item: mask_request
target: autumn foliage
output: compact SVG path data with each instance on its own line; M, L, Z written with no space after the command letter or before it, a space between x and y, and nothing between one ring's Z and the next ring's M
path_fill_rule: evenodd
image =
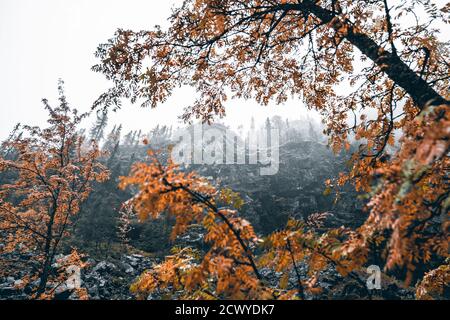
M123 207L120 235L125 238L129 228L129 217L135 214L142 221L168 215L175 220L171 236L173 241L194 227L204 230L204 251L188 247L175 247L164 260L142 274L130 288L140 299L157 290L163 290L175 298L200 299L302 299L321 293L319 278L322 271L332 268L344 278L352 280L363 290L369 290L358 274L373 262L382 267L384 273L401 280L405 286L415 286L417 299L439 299L448 292L449 273L450 142L449 43L441 41L441 32L450 22L450 3L440 7L431 1L295 0L185 0L171 14L167 30L157 26L149 31L118 30L114 37L99 47L96 55L100 62L92 69L105 75L114 85L97 100L94 107L105 112L97 119L101 130L91 133L97 138L103 135L106 111L119 108L123 97L153 108L162 103L179 87L190 86L197 92L196 100L186 108L182 118L188 123L196 119L209 123L226 115L226 103L231 99L251 99L263 105L283 103L296 98L321 115L330 146L336 152L354 150L346 171L326 182L326 193L339 195L340 188L349 184L366 199L367 220L358 229L340 228L325 231L320 227L327 214L316 214L304 220L290 219L285 228L265 237L257 235L250 222L239 216L244 202L238 194L198 175L181 169L169 159L162 161L154 150L148 153L149 162L135 163L128 177L121 177L120 188L138 191ZM7 152L0 160L0 172L9 174L8 183L0 186L0 232L4 239L0 252L2 258L13 252L32 253L35 271L23 281L24 285L38 282L32 295L36 298L51 298L54 292L46 284L64 282L63 269L69 264L83 265L80 254L75 249L67 260L58 262L60 272L50 272L62 240L67 236L95 182L105 182L109 172L97 161L101 154L95 142L86 141L77 128L86 116L69 107L60 85L59 107L53 108L44 100L49 116L49 128L24 126L21 134L13 134L3 147ZM277 284L270 283L262 269L283 273ZM0 270L5 270L17 261L2 260ZM295 286L291 284L290 273L296 276ZM121 132L113 130L117 144Z
M153 151L149 151L150 164L138 163L133 166L130 176L122 179L120 186L124 188L134 184L140 191L126 205L137 214L140 219L157 218L160 214L165 213L175 217L176 221L172 234L173 240L187 231L191 226L200 224L205 230L205 242L211 246L209 250L203 257L190 248L175 249L173 255L166 257L165 262L144 274L131 289L137 293L148 293L158 289L171 288L176 291L184 289L184 298L199 298L207 296L211 298L222 297L239 299L259 297L266 292L259 285L260 275L255 263L252 250L259 240L249 222L239 217L236 210L231 208L219 208L219 204L237 205L231 191L218 191L208 181L194 173L184 173L170 159L167 164L162 164Z
M175 247L165 261L147 271L131 286L131 290L139 297L145 298L148 294L158 290L165 290L172 297L195 299L292 299L305 298L306 293L312 295L320 293L322 289L317 284L319 273L330 266L334 267L345 277L353 278L359 286L365 290L365 283L353 270L357 268L355 262L343 258L341 249L344 245L344 239L349 239L352 235L352 231L344 228L337 229L324 234L317 232L326 218L326 214L314 214L306 221L290 220L286 228L265 238L259 238L248 221L239 217L238 211L242 206L243 202L239 195L228 189L218 190L211 183L193 172L185 173L170 160L163 166L156 152L149 150L150 162L135 164L129 177L123 177L120 185L123 189L132 186L139 188L139 193L125 204L125 209L136 213L141 220L152 218L156 219L162 214L167 214L176 218L176 223L173 228L172 241L182 235L192 227L200 225L205 231L204 240L209 250L205 253L191 247ZM261 272L261 268L272 269L283 274L278 284L272 285ZM297 277L295 289L289 289L289 276L293 270ZM298 268L301 263L308 264L308 271L306 275L300 273Z
M368 220L357 230L335 230L323 235L317 235L301 226L292 231L292 223L286 230L269 237L270 249L265 255L280 270L296 268L296 262L307 257L312 270L308 281L298 281L300 297L304 290L314 290L314 271L331 262L342 275L350 275L374 260L410 284L423 276L436 261L444 263L439 272L449 272L444 261L448 257L449 159L449 44L440 41L439 23L448 26L450 5L439 7L431 1L292 1L186 0L170 17L170 27L138 32L119 30L113 39L99 47L97 54L102 62L93 69L114 81L114 87L100 97L96 105L107 108L113 105L120 108L120 98L127 98L154 107L167 99L178 86L193 86L198 93L198 99L185 109L183 117L187 122L195 118L208 122L225 115L225 103L230 98L253 99L265 105L271 102L282 103L291 97L302 99L307 107L318 111L323 117L331 147L337 152L349 148L353 137L359 144L359 150L353 155L349 171L342 173L336 181L328 181L328 192L349 183L354 185L357 191L368 195ZM245 264L236 266L236 259L246 258L246 249L241 249L227 224L212 224L217 215L203 200L212 201L217 192L193 176L173 176L168 185L150 179L161 174L160 168L140 165L125 182L145 186L138 198L133 200L139 213L150 211L154 216L169 206L177 218L174 236L186 230L188 222L197 221L210 228L207 239L223 250L225 246L232 251L215 256L210 252L198 270L219 274L211 265L220 257L224 272L233 268L247 276L252 269ZM254 298L258 290L254 280L239 284ZM236 294L229 286L239 285L226 274L219 273L227 280L227 285L217 286L225 292ZM196 280L185 280L189 289L205 280L203 272L194 272ZM232 213L220 211L240 229L242 225ZM249 227L244 234L247 245L251 247L253 233ZM191 189L206 196L192 203ZM178 257L166 261L171 265L178 261ZM338 87L348 87L344 95ZM419 292L419 297L431 296Z
M72 265L81 265L81 256L75 251L59 266L60 272L52 273L51 267L57 254L62 240L67 237L72 225L76 220L82 204L91 192L93 181L101 182L108 178L108 171L97 161L100 154L95 142L87 142L79 132L79 124L88 114L78 114L77 110L70 107L64 95L61 81L59 88L60 94L58 107L51 107L45 99L44 104L49 116L47 128L24 126L21 134L12 136L4 145L11 151L6 158L0 158L0 172L11 174L10 182L0 186L0 229L4 246L1 250L1 271L8 271L13 266L32 264L34 271L22 280L22 286L37 282L32 295L36 298L51 298L56 287L47 288L49 281L59 284L66 280L65 267ZM7 259L9 253L31 254L32 259L23 261L11 261Z

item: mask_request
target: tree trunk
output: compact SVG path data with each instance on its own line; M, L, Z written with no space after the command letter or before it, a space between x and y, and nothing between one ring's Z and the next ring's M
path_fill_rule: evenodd
M450 102L444 98L431 87L423 78L418 75L394 53L385 50L367 35L356 31L348 20L332 22L337 17L335 13L319 6L312 1L306 0L298 4L287 4L283 6L288 10L299 11L314 15L325 23L331 23L331 27L337 31L344 27L347 31L343 36L384 71L389 78L408 93L421 110L428 105L450 104Z
M36 295L37 298L39 298L45 291L49 275L50 271L51 263L50 255L47 255L46 259L45 260L43 268L41 273L39 285Z
M36 295L38 299L45 291L50 271L53 256L50 251L51 247L51 243L53 238L53 226L56 213L57 209L57 202L58 201L54 200L50 214L50 218L49 222L47 226L47 231L45 244L44 251L45 258L42 270L41 272L39 285Z

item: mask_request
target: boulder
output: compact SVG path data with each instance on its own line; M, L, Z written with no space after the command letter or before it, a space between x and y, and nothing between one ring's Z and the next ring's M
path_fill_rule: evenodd
M2 286L4 287L0 287L0 298L10 299L15 295L20 293L20 290L12 286Z
M113 263L105 261L102 261L96 265L93 269L93 272L110 272L116 270L117 268Z

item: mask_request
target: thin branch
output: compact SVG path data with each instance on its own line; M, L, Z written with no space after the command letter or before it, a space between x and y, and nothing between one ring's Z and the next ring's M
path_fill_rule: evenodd
M395 56L398 56L396 46L395 48L393 33L393 28L390 14L390 10L388 6L387 0L383 0L384 2L384 6L386 17L386 21L388 34L389 40L391 46L392 52Z
M301 280L300 272L299 272L298 268L293 252L290 239L288 237L287 242L287 250L289 251L291 259L293 264L297 279L297 285L299 296L303 299L305 299L304 290Z

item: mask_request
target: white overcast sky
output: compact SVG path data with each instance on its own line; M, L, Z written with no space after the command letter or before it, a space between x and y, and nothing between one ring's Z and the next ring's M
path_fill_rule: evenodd
M109 85L102 75L94 73L89 69L97 62L94 55L97 45L112 37L117 28L129 28L135 30L148 29L157 24L164 25L173 5L182 2L179 0L151 1L147 0L0 0L0 140L5 138L17 122L33 125L44 125L47 117L40 100L47 97L55 105L57 97L57 79L62 78L65 82L66 93L71 105L82 111L88 111L95 100ZM130 106L124 100L124 107L116 113L110 116L110 123L122 123L125 129L149 129L158 124L180 124L178 118L187 102L191 101L194 93L190 88L182 88L166 103L155 109L142 109L138 105ZM297 119L306 113L299 101L292 101L283 106L261 107L250 101L233 101L228 104L226 122L233 126L248 123L253 115L258 123L275 114Z
M117 28L127 28L135 30L148 29L157 24L164 25L173 5L180 4L183 0L166 0L162 1L146 0L0 0L0 140L6 137L17 122L33 125L44 125L47 115L40 102L42 98L47 98L55 105L57 97L57 81L60 77L65 81L66 93L71 104L82 111L88 111L95 100L109 85L102 75L94 73L89 69L97 62L94 55L97 45L111 38ZM184 88L179 90L163 105L155 109L141 109L138 105L130 106L125 100L122 110L110 116L110 123L122 123L125 130L138 129L148 130L158 124L180 124L178 117L182 113L183 107L191 101L195 93L189 88ZM227 123L235 127L240 124L248 124L252 116L260 123L267 117L277 114L294 119L304 117L306 112L300 101L289 101L286 105L261 107L251 101L230 101L227 106ZM435 0L439 7L443 6L448 0Z

